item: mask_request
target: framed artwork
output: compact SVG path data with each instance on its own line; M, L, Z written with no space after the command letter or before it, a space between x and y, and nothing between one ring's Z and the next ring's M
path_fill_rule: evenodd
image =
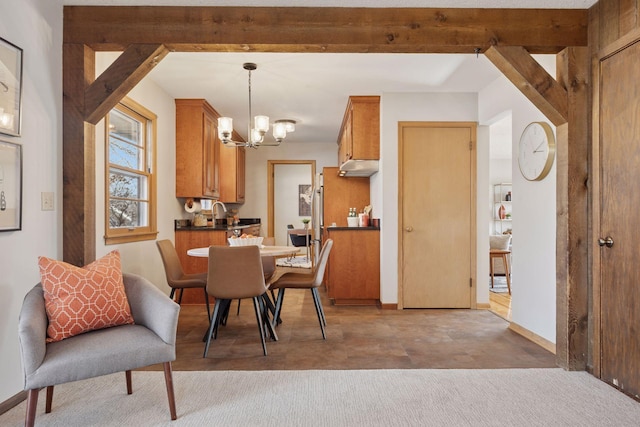
M5 231L21 230L22 174L22 146L11 142L0 141L0 232Z
M23 53L22 49L5 40L0 37L0 133L12 136L20 136L21 112L22 76L22 59Z
M311 185L299 185L299 200L298 198L299 206L299 216L311 216L311 204L312 190Z

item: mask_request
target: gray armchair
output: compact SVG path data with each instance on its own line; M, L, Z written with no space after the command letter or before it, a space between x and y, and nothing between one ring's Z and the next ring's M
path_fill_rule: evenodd
M35 420L39 388L47 387L46 413L51 412L54 385L125 371L127 393L132 394L131 370L154 364L163 363L170 411L172 421L177 418L172 378L171 361L175 360L175 343L179 306L143 277L131 274L123 274L123 281L135 324L119 326L88 332L56 342L46 343L47 318L42 285L38 284L25 295L19 319L19 336L26 389L28 393L25 426L32 426Z

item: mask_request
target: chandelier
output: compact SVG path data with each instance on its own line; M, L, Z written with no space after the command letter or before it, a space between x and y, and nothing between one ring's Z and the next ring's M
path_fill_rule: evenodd
M251 82L251 72L257 69L256 63L244 63L243 68L248 71L248 98L249 102L248 107L248 131L247 142L232 141L233 125L233 119L229 117L222 117L218 118L218 135L223 144L230 146L241 146L255 148L259 146L278 146L289 132L295 131L295 126L296 122L288 119L276 120L273 125L273 136L276 142L265 142L264 139L270 125L268 116L259 115L253 118L253 127L252 124Z

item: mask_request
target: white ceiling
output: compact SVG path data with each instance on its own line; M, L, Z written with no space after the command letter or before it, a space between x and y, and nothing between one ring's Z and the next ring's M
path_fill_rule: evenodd
M279 119L294 119L297 123L296 132L287 136L287 142L336 142L349 95L379 95L392 92L476 92L500 76L499 72L484 56L466 55L382 54L337 54L317 53L313 54L233 53L170 53L148 76L174 98L206 98L219 113L234 118L234 128L245 138L248 121L248 73L241 65L246 62L255 62L259 68L252 72L252 115L268 115L272 121Z
M267 115L272 121L287 118L298 122L296 132L287 136L286 142L336 142L348 95L379 95L396 92L477 92L500 76L500 72L482 55L436 54L371 54L293 53L170 53L148 76L174 98L206 98L221 115L231 116L234 120L234 128L246 139L248 111L248 73L241 67L244 62L255 62L259 68L252 73L252 113ZM557 8L588 8L597 0L430 0L350 0L348 7L382 7ZM289 0L213 0L63 0L64 5L93 5L270 6L300 6L300 2ZM344 6L344 0L312 0L304 2L304 6ZM116 54L106 54L115 58Z

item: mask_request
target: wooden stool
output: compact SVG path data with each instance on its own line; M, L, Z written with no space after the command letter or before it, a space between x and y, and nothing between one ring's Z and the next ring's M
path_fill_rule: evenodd
M494 279L493 258L501 258L504 266L505 273L509 295L511 295L510 280L510 274L509 270L508 257L510 254L510 250L490 249L490 265L491 285L492 289L494 285Z

